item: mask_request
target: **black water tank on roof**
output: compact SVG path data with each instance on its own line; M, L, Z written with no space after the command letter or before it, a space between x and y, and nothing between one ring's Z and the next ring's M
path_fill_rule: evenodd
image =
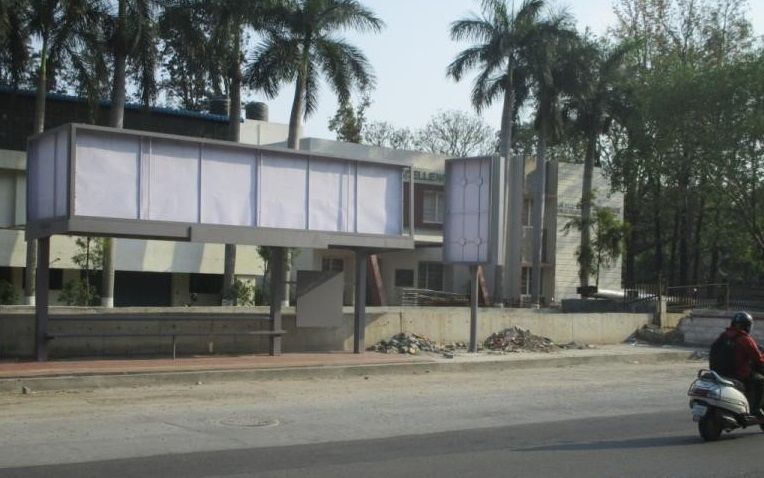
M246 119L264 121L268 121L268 107L266 103L260 102L249 102L245 107L245 111Z

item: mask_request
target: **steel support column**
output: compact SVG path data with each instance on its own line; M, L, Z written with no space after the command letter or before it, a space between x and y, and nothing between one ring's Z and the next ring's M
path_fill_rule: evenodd
M271 273L270 288L271 300L270 309L271 331L278 331L282 330L282 314L281 312L285 278L285 270L286 266L285 261L286 252L285 248L279 247L271 247ZM270 336L270 355L281 355L281 336Z
M47 339L49 292L49 280L50 236L37 239L37 264L35 300L35 356L37 361L47 361L48 356L47 349Z
M470 301L470 337L469 352L474 353L478 351L477 336L477 327L479 291L478 265L470 265L471 288Z
M353 349L354 353L358 354L363 352L365 348L364 342L365 338L366 314L365 308L366 304L367 264L369 255L368 251L362 249L355 252L355 276L354 319L354 344Z

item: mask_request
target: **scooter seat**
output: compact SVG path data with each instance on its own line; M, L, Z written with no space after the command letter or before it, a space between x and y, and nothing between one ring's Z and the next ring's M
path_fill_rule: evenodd
M720 384L733 387L742 392L745 393L745 386L740 380L730 377L721 376L716 372L709 370L702 374L702 378L711 380L715 381Z
M724 377L720 376L721 380L719 382L725 385L732 386L738 390L744 393L746 392L744 384L740 380L730 377Z

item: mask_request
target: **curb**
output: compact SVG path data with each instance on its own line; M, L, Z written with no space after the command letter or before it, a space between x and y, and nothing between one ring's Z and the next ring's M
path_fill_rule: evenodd
M666 351L647 354L643 353L522 359L518 360L492 360L468 362L428 362L385 364L247 369L156 372L117 373L8 378L0 379L0 393L6 394L21 393L23 386L35 391L63 391L68 390L169 385L194 385L198 383L220 383L236 381L260 381L333 379L410 374L414 375L436 372L509 372L520 369L555 368L583 365L599 365L611 363L635 363L644 364L688 360L693 357L694 350Z

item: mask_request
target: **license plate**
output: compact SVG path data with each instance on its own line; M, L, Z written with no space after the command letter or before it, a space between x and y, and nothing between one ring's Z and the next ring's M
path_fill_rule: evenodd
M699 404L694 404L692 408L692 413L694 421L697 421L704 416L707 412L707 406Z

